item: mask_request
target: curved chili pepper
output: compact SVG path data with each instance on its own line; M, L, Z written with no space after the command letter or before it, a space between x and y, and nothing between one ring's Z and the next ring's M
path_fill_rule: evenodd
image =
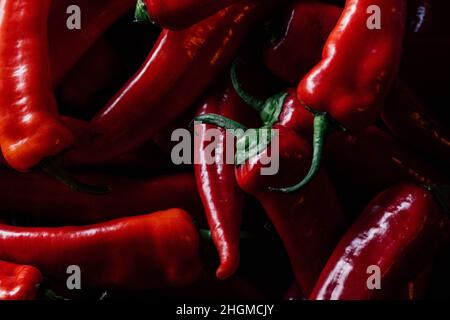
M335 5L310 1L297 1L289 6L287 10L285 20L283 23L282 37L274 42L264 53L264 62L266 67L275 75L284 81L295 86L320 60L321 54L326 41L330 33L336 24L342 12L341 8Z
M66 279L68 266L76 265L81 269L82 285L105 288L135 289L146 289L170 286L182 286L192 283L199 276L201 269L199 254L199 236L190 216L186 212L179 209L172 209L167 211L136 217L123 219L95 225L80 227L42 228L28 228L0 225L0 257L19 263L34 265L47 276L58 279Z
M450 131L429 113L420 102L408 88L404 85L399 83L396 88L392 93L382 113L382 119L389 129L399 138L413 147L444 161L447 164L450 160Z
M280 156L278 173L274 176L262 175L261 170L265 167L263 160L268 158L270 150L267 148L253 156L251 150L246 151L250 157L241 165L238 157L235 173L239 185L243 190L256 198L261 203L283 242L291 263L292 268L298 282L305 293L310 293L325 263L344 229L346 221L336 194L325 172L321 171L318 176L309 187L295 193L285 194L268 191L272 187L277 187L294 180L306 172L311 159L311 152L309 144L292 130L275 126L274 129L278 129L279 143L278 147ZM198 121L234 129L244 129L245 127L231 120L215 115L205 115L197 117Z
M212 238L218 251L221 262L216 274L219 279L226 279L236 272L240 259L240 231L241 219L244 202L244 194L238 187L234 173L234 164L226 164L227 144L227 136L225 130L217 127L221 134L220 141L214 141L216 150L214 163L209 163L207 151L211 143L210 131L215 128L207 124L199 124L194 126L194 156L198 160L194 166L198 190L202 200L212 234ZM197 112L197 116L213 113L222 115L240 122L248 122L252 110L246 107L244 103L235 92L230 83L223 84L204 100ZM216 160L223 157L220 161Z
M405 183L393 187L383 192L372 201L346 234L338 245L323 271L321 276L309 299L317 300L352 300L384 298L389 295L389 290L414 278L431 261L444 240L444 232L448 223L438 203L430 192L413 184ZM379 268L381 279L381 290L370 290L367 283L370 276L367 271L370 266L375 266Z
M352 131L359 131L374 123L380 112L382 104L387 96L398 72L402 50L402 41L405 29L407 11L406 0L347 0L343 13L337 25L330 35L324 49L322 61L299 83L297 92L300 102L314 113L316 118L315 122L314 157L311 169L302 182L289 188L279 189L284 192L292 192L306 186L312 179L320 166L321 155L328 125L335 122L346 129ZM370 20L370 8L380 8L379 16L381 20L381 25L379 29L369 28Z
M324 159L326 168L337 190L342 201L350 206L359 214L361 208L377 194L388 187L403 181L408 181L420 184L435 185L443 185L448 184L448 180L443 176L441 172L427 162L419 155L398 142L392 136L372 125L359 134L350 135L340 132L336 132L329 136Z
M52 91L50 73L50 62L48 54L47 21L51 0L38 1L14 0L5 0L0 3L0 65L0 116L2 120L0 124L0 143L3 154L7 162L15 169L21 171L27 171L47 158L58 154L72 145L73 137L70 131L62 125L58 116L56 103Z
M242 0L167 0L163 1L153 0L140 0L138 3L138 10L143 7L142 1L145 4L146 10L150 19L162 27L173 30L176 29L183 29L191 26L210 16L224 8Z
M182 208L195 216L196 220L203 221L203 207L197 192L195 178L190 174L179 174L157 178L143 179L122 177L113 175L88 173L76 175L90 182L95 183L100 181L111 185L112 191L108 194L101 196L96 196L75 192L62 186L49 177L38 173L26 174L20 174L6 170L0 170L0 191L4 197L0 204L1 212L17 215L26 218L34 219L40 222L47 221L54 223L75 223L79 224L96 223L129 216L168 209L174 207Z
M261 1L247 1L228 7L210 18L188 29L178 32L164 30L151 53L141 69L91 122L85 141L72 151L69 156L82 162L93 163L110 159L140 145L190 106L229 62L255 24L275 5L277 1L265 0ZM197 73L202 70L201 76Z
M0 261L0 300L33 300L35 299L38 287L42 281L42 276L38 269L31 266L19 265L3 261Z
M135 4L135 0L58 0L52 2L49 20L50 61L52 62L52 74L53 86L56 87L64 78L82 56L103 33L117 20L131 10ZM72 5L77 5L81 11L81 29L69 30L67 24L68 17L67 8Z

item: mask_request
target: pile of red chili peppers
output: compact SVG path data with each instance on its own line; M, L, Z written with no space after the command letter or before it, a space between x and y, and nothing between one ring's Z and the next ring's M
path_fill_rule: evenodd
M445 20L450 4L444 0L0 0L0 300L141 298L339 300L395 299L404 300L447 298L450 278L442 272L450 267L450 114L441 108L441 100L449 98L450 64L442 52L450 53L450 31ZM192 134L191 163L174 162L176 129ZM278 171L270 176L262 173L273 147L278 148ZM266 134L267 140L237 133L249 129ZM221 162L229 152L237 154L235 162ZM215 160L206 160L213 144Z

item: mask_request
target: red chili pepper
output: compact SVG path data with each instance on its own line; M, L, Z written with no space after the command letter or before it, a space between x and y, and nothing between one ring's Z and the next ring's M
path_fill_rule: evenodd
M60 83L76 63L112 24L132 9L135 4L135 0L58 0L52 2L51 10L49 20L50 61L52 62L52 79L55 87ZM69 30L67 24L69 17L67 10L71 5L77 5L81 11L81 29Z
M274 177L262 176L260 171L263 166L259 162L261 154L243 165L236 168L237 181L242 189L259 200L275 227L283 242L290 259L293 271L304 293L310 292L321 270L344 229L345 225L345 218L335 192L325 173L320 171L315 181L311 185L300 192L289 194L280 194L269 191L270 187L280 187L305 173L304 171L311 158L309 147L306 141L292 131L280 129L280 172Z
M0 204L0 208L2 212L42 221L48 221L54 223L78 223L82 224L102 222L114 219L168 209L174 207L181 208L194 215L196 219L203 221L202 217L204 213L200 199L197 192L195 178L190 174L179 174L157 178L143 179L117 176L105 174L97 174L89 173L76 175L89 182L96 183L106 183L112 187L111 193L101 196L96 196L75 192L61 185L56 181L45 175L36 173L28 174L21 174L5 170L0 170L0 189L4 197Z
M267 68L275 75L284 81L293 85L298 83L320 60L321 54L326 41L330 33L336 24L342 12L341 8L335 5L311 1L297 1L290 5L285 14L285 20L283 24L282 37L274 42L264 53L264 61Z
M210 18L186 30L178 32L163 30L157 43L139 72L127 84L91 122L85 143L80 144L69 156L82 162L93 163L110 159L140 145L178 116L192 104L227 64L254 26L276 3L271 0L247 1L228 7ZM202 70L200 76L198 70Z
M280 186L295 179L304 174L311 159L310 147L307 141L289 129L274 126L274 129L278 129L279 146L273 146L278 147L280 156L278 173L274 176L262 175L262 169L266 167L263 159L269 158L269 148L253 156L252 150L246 150L250 158L240 165L238 149L237 163L235 174L239 185L243 190L256 198L261 203L283 242L291 263L293 271L303 291L309 294L326 261L344 229L346 221L336 194L325 172L321 171L309 187L295 193L285 194L270 191L271 188ZM215 115L205 115L196 118L200 121L233 129L245 129L245 127L231 120ZM254 145L251 141L248 145Z
M79 227L45 228L28 228L0 225L0 257L19 263L34 265L47 276L58 279L66 279L68 266L76 265L81 269L82 285L105 288L115 288L135 290L174 286L182 286L192 283L200 275L201 265L199 257L199 235L189 215L184 211L177 209L136 217L123 219L95 225Z
M167 0L163 1L153 0L140 0L138 3L138 10L144 6L139 2L144 2L148 15L151 20L164 28L171 29L183 29L189 27L210 16L224 8L242 0Z
M351 131L359 131L374 123L380 112L384 101L398 72L402 50L402 41L405 29L407 11L406 0L347 0L343 13L337 25L329 37L324 49L322 61L302 80L298 87L297 94L301 103L315 114L314 145L314 157L311 169L302 182L290 188L285 188L281 191L291 192L303 187L311 181L320 166L320 160L325 136L329 124L335 122ZM377 14L376 8L380 9L379 16L381 24L378 29L369 28L371 14ZM374 12L368 10L372 8Z
M48 55L47 20L51 1L5 0L0 3L0 43L4 44L0 48L0 116L2 120L0 124L0 144L4 157L13 168L20 171L27 171L47 158L58 154L72 145L73 137L69 130L62 125L58 116L56 103L52 93L50 73L50 61Z
M226 164L227 147L227 136L224 129L205 124L197 124L194 129L195 134L194 157L198 160L194 166L198 190L202 200L212 234L212 238L218 251L221 262L216 274L219 279L226 279L235 273L239 265L240 257L240 229L242 213L244 202L244 194L239 188L234 173L234 164ZM221 84L203 101L197 112L197 116L213 113L221 115L247 124L252 111L240 98L229 83ZM211 133L213 129L220 130L220 141L214 141L216 153L215 152L214 164L210 162L208 151L212 141ZM220 156L224 158L217 161Z
M413 147L446 163L450 162L450 131L443 125L428 111L425 108L409 89L404 84L399 84L392 93L382 114L382 119L389 129L399 138Z
M38 269L31 266L19 265L3 261L0 261L0 300L34 300L39 286L42 281L42 276Z
M438 203L430 192L413 184L404 183L388 189L374 199L342 239L329 260L310 298L314 300L353 300L383 298L389 297L389 290L414 278L432 260L444 238L443 234L448 223ZM367 271L370 266L379 268L381 279L381 290L369 290L368 281L371 274Z
M325 154L327 169L335 182L341 187L337 188L355 191L360 190L369 193L371 197L392 185L405 180L421 184L434 185L446 184L447 180L438 170L412 151L402 145L391 136L375 126L371 126L360 133L355 135L350 135L340 132L333 133L329 138Z

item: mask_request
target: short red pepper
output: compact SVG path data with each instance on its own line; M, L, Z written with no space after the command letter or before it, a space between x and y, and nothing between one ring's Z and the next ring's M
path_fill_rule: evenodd
M34 300L39 286L42 281L42 276L38 269L31 266L19 265L3 261L0 261L0 300Z
M391 188L383 192L372 201L346 234L338 245L323 271L319 280L309 299L317 300L354 300L384 298L389 297L390 291L414 278L423 268L428 266L445 239L444 231L448 231L448 222L438 203L429 191L413 184L404 183ZM381 289L369 290L368 281L369 277L376 272L371 267L379 268L381 280Z
M291 188L286 188L282 191L294 191L306 185L318 170L324 139L327 132L326 128L330 123L335 122L346 129L352 131L359 131L374 123L379 115L383 103L397 75L402 51L402 40L404 36L407 11L406 0L347 0L343 13L335 28L330 35L324 48L322 61L308 73L299 85L297 91L298 98L303 105L314 113L316 117L315 125L314 158L312 168L302 182ZM379 18L380 25L376 26L376 18Z
M67 279L67 267L75 265L81 269L81 286L126 289L134 290L186 285L192 283L198 277L202 267L199 255L199 236L190 216L184 211L177 209L136 217L123 219L95 225L80 227L42 228L28 228L0 225L0 258L24 264L33 264L46 276L58 279Z
M3 154L7 162L15 169L21 171L27 171L47 158L58 154L72 145L73 137L70 131L62 125L58 116L56 103L52 92L51 81L47 31L47 21L51 1L5 0L0 3L0 75L0 143Z

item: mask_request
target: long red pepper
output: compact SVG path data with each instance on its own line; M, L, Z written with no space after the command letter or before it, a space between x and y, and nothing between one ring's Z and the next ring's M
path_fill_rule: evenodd
M188 29L178 32L164 30L151 53L141 69L91 122L85 141L72 151L69 156L83 162L97 162L112 158L140 145L191 105L232 58L234 54L257 22L272 8L275 2L271 0L247 1L228 7L210 18ZM200 76L198 70L202 70Z
M20 174L6 170L0 170L0 192L5 196L0 205L0 209L3 213L7 213L35 220L39 222L46 221L54 223L78 223L82 224L102 222L114 219L168 209L174 207L182 208L194 216L198 220L202 221L203 210L201 202L197 192L195 178L190 174L180 174L148 179L123 177L106 174L97 174L89 173L76 175L88 181L94 183L105 183L111 186L112 190L108 195L96 196L75 192L62 186L51 178L41 174Z
M100 37L114 22L131 10L135 4L135 0L57 0L52 2L49 20L49 29L50 59L52 63L52 75L53 85L57 86L82 56ZM80 10L81 29L69 30L67 24L69 16L67 9L73 5L79 6Z
M81 227L43 228L28 228L0 225L0 258L20 263L34 265L46 276L58 279L67 279L67 267L75 265L81 269L81 286L128 289L133 290L188 285L198 277L202 267L199 256L199 236L190 216L184 211L177 209L168 210L138 217L121 219L101 224Z
M35 166L48 157L56 155L71 146L73 142L73 137L69 130L62 125L58 116L56 103L51 89L50 62L48 52L47 21L51 1L5 0L0 3L0 118L0 143L3 154L8 163L15 169L22 171L26 171Z
M430 113L404 84L399 83L388 100L382 114L382 119L389 129L399 138L413 147L446 163L450 162L450 131L435 117Z
M242 0L167 0L163 1L153 0L142 0L145 4L149 17L151 20L164 28L171 29L181 29L189 27L210 16L224 8Z
M343 238L329 260L310 298L322 300L357 300L364 299L385 298L389 296L389 290L414 278L433 258L444 239L444 232L448 226L448 222L437 202L431 193L423 188L412 184L404 183L391 188L383 192L373 200ZM368 281L371 274L367 269L372 266L378 267L381 274L381 290L369 290Z
M345 227L346 221L336 194L325 172L321 171L316 179L304 190L288 194L270 192L270 188L282 186L285 182L291 182L306 172L308 166L311 160L311 151L308 142L293 131L281 126L273 128L278 130L279 146L274 145L279 151L279 172L275 175L263 175L261 170L265 167L263 160L268 158L271 151L267 148L253 156L251 150L247 150L247 155L251 156L243 163L236 166L235 173L239 186L245 191L259 200L273 224L283 242L291 263L293 271L303 291L309 294L324 265ZM197 120L231 129L245 129L245 127L229 119L214 114L199 116ZM254 144L250 141L249 146Z
M335 5L313 1L296 1L287 8L285 19L282 26L282 36L274 41L264 53L264 62L266 66L272 73L291 85L297 85L302 78L319 62L324 45L330 33L336 24L342 12L341 8Z
M394 0L390 1L378 0L347 0L343 13L336 27L330 35L324 48L322 61L302 80L298 87L297 92L300 102L315 114L314 160L311 169L303 181L290 188L284 188L280 191L291 192L303 187L312 180L320 165L322 148L328 125L334 121L350 131L359 131L374 123L380 112L384 101L398 72L402 50L402 40L404 36L407 11L406 0ZM376 26L376 17L379 18L380 25Z
M230 277L238 269L240 258L240 231L241 219L244 202L244 194L239 188L234 173L234 164L226 164L227 145L227 136L224 129L205 124L197 124L194 129L195 142L194 147L194 156L201 162L194 165L197 185L206 213L214 242L218 251L221 262L217 272L217 278L224 279ZM236 93L230 83L221 81L219 86L202 103L197 112L197 116L212 113L219 114L237 121L247 124L252 110L248 108ZM220 141L214 141L216 151L213 164L209 162L207 150L211 143L210 133L212 129L221 130Z
M42 281L42 276L38 269L31 266L19 265L3 261L0 261L0 300L34 300L39 286Z

